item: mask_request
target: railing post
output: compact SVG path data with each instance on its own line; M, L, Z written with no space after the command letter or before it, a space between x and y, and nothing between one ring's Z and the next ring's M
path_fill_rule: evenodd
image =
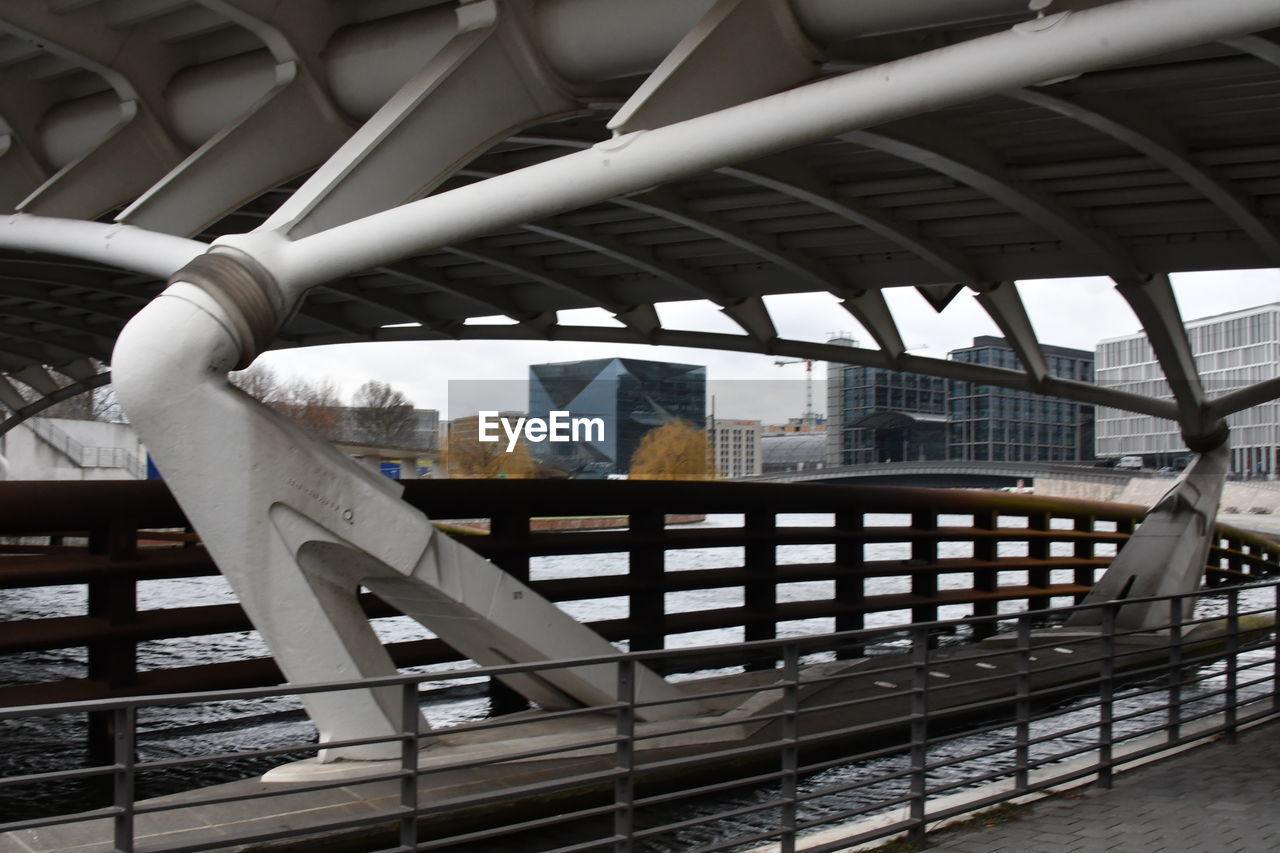
M911 541L911 587L914 600L912 608L912 622L932 622L938 619L937 595L938 591L937 550L937 512L928 509L913 511L911 515L912 536Z
M1180 596L1169 600L1169 701L1167 715L1167 742L1172 745L1180 740L1182 692L1183 634L1183 611L1184 601Z
M1029 615L1024 613L1017 616L1016 635L1016 664L1015 687L1016 694L1015 709L1015 789L1019 794L1029 791L1031 688L1031 628Z
M744 525L747 535L745 550L745 569L749 578L744 586L744 602L748 620L744 628L744 640L749 641L775 639L777 618L776 527L776 514L772 511L752 511L745 514ZM774 669L775 660L749 662L747 669Z
M629 619L634 626L629 639L630 649L634 651L660 649L665 646L665 596L663 585L665 566L665 552L660 544L633 545L629 551ZM665 531L665 513L652 510L630 514L628 531L633 538L641 540L661 538Z
M502 569L516 579L527 584L530 579L530 558L527 550L531 537L530 525L531 515L527 510L495 512L490 519L490 536L522 543L525 547L523 553L508 553L503 555L499 564ZM490 677L488 686L490 714L494 716L518 712L529 708L529 702L524 696L500 680Z
M1237 740L1238 667L1239 644L1239 587L1232 587L1228 592L1227 636L1226 651L1226 688L1224 696L1225 707L1224 712L1224 740L1230 744L1235 744Z
M1115 647L1115 630L1118 605L1108 602L1104 607L1101 616L1102 653L1099 708L1099 730L1098 734L1099 752L1098 786L1105 789L1112 787L1113 769L1113 747Z
M1029 512L1027 517L1028 537L1028 560L1041 561L1041 565L1029 565L1028 570L1028 585L1033 588L1046 589L1050 587L1051 571L1043 563L1049 556L1049 542L1047 537L1029 535L1038 532L1047 532L1050 528L1049 514L1043 511ZM1041 596L1028 599L1027 610L1049 610L1051 602L1049 598Z
M860 630L865 627L865 615L862 609L865 602L865 583L864 568L865 564L864 517L862 511L845 511L835 512L834 525L836 539L834 551L836 572L835 583L835 601L839 609L835 621L836 631ZM838 657L844 659L863 656L864 649L860 644L836 650Z
M89 551L107 557L107 565L102 567L102 576L91 579L87 585L87 615L104 623L107 635L116 626L132 624L137 621L137 583L135 578L118 575L113 571L109 563L133 558L137 552L137 524L134 520L116 518L90 531ZM137 680L137 641L130 639L114 639L109 637L88 643L87 651L87 679L101 682L110 690L132 686ZM115 718L111 712L90 712L88 719L88 751L92 761L105 761L112 754Z
M792 643L783 648L783 707L781 761L781 826L780 853L795 853L796 847L797 793L799 716L799 654L797 646Z
M995 594L998 589L998 569L994 567L976 569L973 575L974 589L978 592ZM994 564L997 558L997 544L994 537L975 537L973 543L973 554L975 559ZM975 510L973 517L973 528L979 531L994 531L997 527L997 512L992 509ZM973 607L973 616L978 617L995 617L998 612L998 601L992 597L978 600ZM974 624L974 639L978 640L995 635L997 628L996 621L988 619Z
M619 707L616 713L616 725L615 768L619 773L614 784L614 853L630 853L634 832L634 771L635 731L635 664L631 658L625 657L618 660L616 698Z
M912 678L910 738L910 791L909 818L911 825L907 832L907 842L917 848L924 848L927 830L928 694L929 639L927 627L914 624L911 629L912 663Z
M1273 674L1272 707L1274 713L1280 711L1280 631L1274 631L1275 640L1272 647L1273 653ZM1274 606L1273 625L1280 626L1280 584L1273 586ZM1274 559L1273 555L1268 554L1268 559Z
M1091 539L1079 538L1074 542L1073 555L1076 559L1087 559L1091 560L1095 558L1095 542ZM1092 587L1095 581L1096 567L1079 567L1073 570L1073 580L1076 585ZM1075 517L1074 530L1079 533L1093 533L1096 526L1096 517L1089 515ZM1074 598L1074 604L1080 604L1085 598L1085 594L1077 594Z
M112 775L113 788L112 797L115 814L113 818L113 836L114 850L120 853L131 853L134 849L135 732L136 720L136 709L130 705L111 711L114 732L112 749L115 768Z
M400 820L400 846L405 851L414 851L417 846L418 776L418 745L420 712L418 703L420 686L415 682L402 684L401 699L401 772L401 806L404 811Z

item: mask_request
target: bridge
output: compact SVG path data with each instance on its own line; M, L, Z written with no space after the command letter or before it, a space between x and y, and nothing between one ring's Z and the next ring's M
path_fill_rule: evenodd
M1192 353L1168 276L1179 271L1280 266L1275 187L1280 173L1280 126L1264 118L1280 107L1280 9L1273 0L923 0L919 2L532 0L43 0L0 9L0 379L5 429L65 398L110 381L182 507L291 683L396 676L357 602L364 587L480 664L601 658L614 647L458 540L439 534L393 483L367 472L228 385L227 375L271 348L368 341L433 341L429 370L447 370L449 340L477 339L666 344L862 364L1031 391L1175 420L1196 460L1155 505L1091 593L1090 603L1191 593L1204 575L1228 452L1227 416L1280 396L1280 378L1209 395ZM1055 377L1017 290L1017 279L1109 276L1145 331L1170 393L1138 393ZM1017 352L1020 370L913 355L883 293L911 286L940 313L967 287ZM336 694L307 693L327 763L401 761L402 697L391 683ZM512 686L546 710L610 705L616 698L617 663L510 673ZM867 331L865 348L787 338L769 311L768 296L824 292ZM648 724L693 713L687 689L640 665L633 693ZM734 334L665 327L659 306L692 299L710 300L739 328ZM1142 633L1167 624L1167 603L1119 608L1123 628Z
M926 461L872 463L770 473L740 478L741 482L788 482L885 483L947 488L954 487L1015 487L1020 480L1029 486L1038 478L1103 484L1122 487L1134 479L1169 479L1164 475L1149 471L1130 471L1104 467L1058 463L971 461L939 461Z

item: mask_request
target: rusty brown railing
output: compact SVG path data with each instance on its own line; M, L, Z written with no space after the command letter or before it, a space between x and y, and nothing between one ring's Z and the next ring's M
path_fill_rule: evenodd
M674 634L739 627L747 641L774 638L782 621L830 619L837 630L862 628L872 614L902 611L914 622L934 621L942 606L959 605L976 617L996 615L1001 602L1021 602L1029 610L1045 609L1056 596L1079 601L1142 516L1143 507L978 491L796 484L498 480L405 482L405 499L435 520L488 519L491 533L466 536L469 545L556 602L622 597L629 603L625 616L591 623L606 639L627 641L631 650L660 649ZM88 650L84 677L0 687L0 706L203 689L240 688L280 683L281 675L269 657L138 672L138 643L252 629L238 604L137 609L139 582L217 574L215 567L194 536L183 534L186 520L162 482L0 482L0 534L22 543L0 546L0 590L81 583L86 589L84 613L0 622L0 654L84 647ZM1206 576L1209 584L1231 583L1280 571L1280 545L1259 535L1219 525ZM587 555L625 552L626 573L548 579L530 578L531 559L547 555ZM532 516L624 516L627 526L616 530L565 533L531 530ZM742 588L742 605L668 613L666 593ZM443 641L429 639L389 644L390 655L401 666L449 662L459 658ZM716 567L666 571L667 554L684 549L742 547L743 558ZM817 600L780 601L779 585L814 580L834 582L834 595ZM665 524L667 514L742 514L742 525L690 528ZM808 563L779 562L779 545L831 544L832 560ZM789 513L830 513L830 526L785 526L777 516ZM867 582L884 577L909 578L909 592L876 593ZM903 542L906 558L870 559L868 545ZM373 596L363 597L371 618L398 614ZM969 543L970 556L940 556L940 544ZM968 586L948 588L940 581L950 574L972 578ZM906 524L884 524L889 515L907 516Z

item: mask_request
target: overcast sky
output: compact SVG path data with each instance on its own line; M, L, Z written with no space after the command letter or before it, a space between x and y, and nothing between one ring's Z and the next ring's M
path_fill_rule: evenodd
M442 342L387 342L308 348L268 353L260 359L284 375L331 378L347 398L362 383L372 378L388 382L402 391L420 408L439 408L445 418L468 413L449 411L449 381L506 380L485 386L480 398L492 398L492 408L524 409L523 384L529 364L620 356L706 365L719 416L780 422L804 412L804 364L776 366L774 357L682 348L557 342L446 341ZM1092 350L1098 340L1137 332L1141 326L1107 278L1020 281L1018 288L1042 343ZM889 288L885 294L908 346L917 354L944 358L949 350L968 345L975 335L1000 333L966 290L939 315L911 288ZM1280 269L1174 275L1174 287L1184 318L1191 319L1280 300ZM826 293L765 297L781 337L821 341L842 333L873 347L868 334ZM740 330L709 303L677 303L657 306L665 327L735 332ZM593 323L591 312L561 312L564 322ZM825 396L821 382L815 384L815 410L825 411ZM822 379L825 365L815 365L815 379Z

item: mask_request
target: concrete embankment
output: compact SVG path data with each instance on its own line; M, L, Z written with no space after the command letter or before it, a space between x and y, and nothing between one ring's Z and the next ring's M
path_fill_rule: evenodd
M1049 478L1035 478L1034 484L1035 494L1080 499L1095 500L1151 506L1168 490L1174 481L1167 478L1135 478L1124 484L1114 483L1096 483ZM1219 520L1235 526L1280 534L1280 490L1241 482L1228 482L1224 489Z

